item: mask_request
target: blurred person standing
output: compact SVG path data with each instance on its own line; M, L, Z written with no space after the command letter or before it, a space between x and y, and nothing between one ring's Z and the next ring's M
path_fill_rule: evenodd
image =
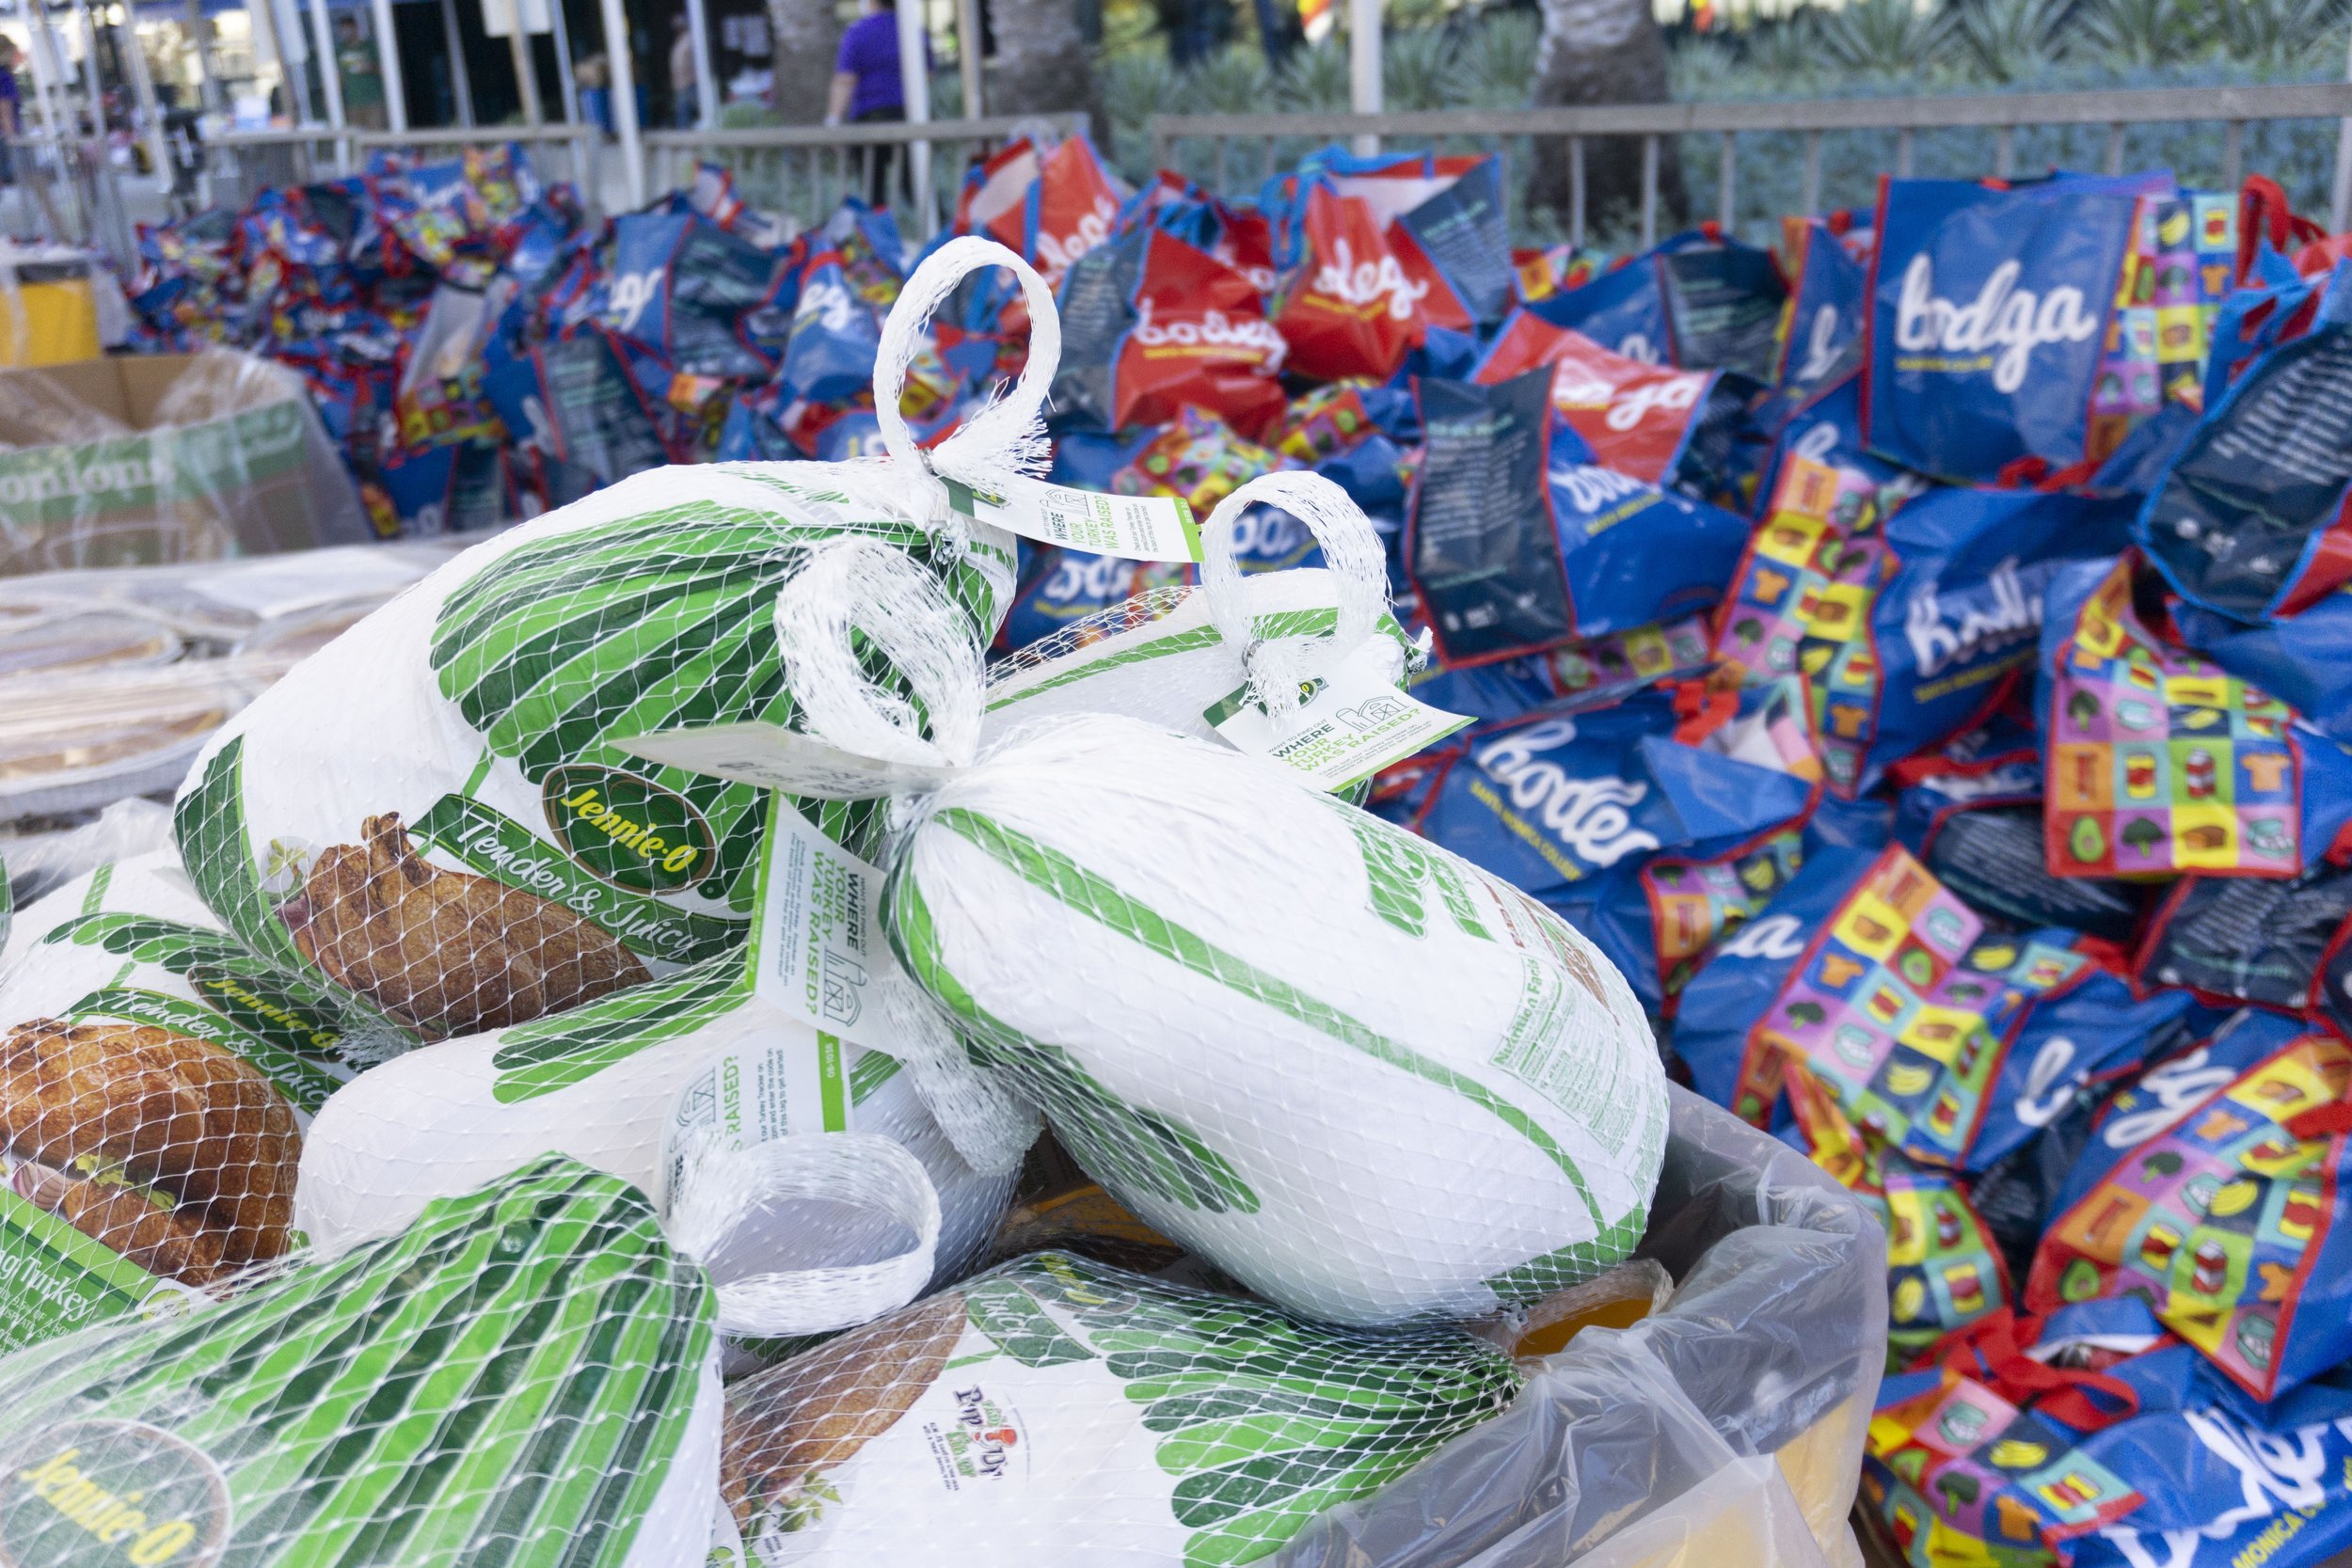
M388 126L388 112L381 67L373 47L354 13L345 12L337 16L334 23L335 64L339 75L347 123L363 129L381 130Z
M14 183L13 149L7 144L23 133L21 88L17 74L20 56L17 46L11 38L0 34L0 187Z
M904 87L900 67L897 19L890 0L861 0L859 17L842 34L825 124L902 122L906 119ZM911 183L901 148L885 146L873 149L868 166L867 201L876 208L884 206L894 167L901 196L911 199ZM926 67L930 65L929 33L924 34Z
M672 94L674 125L679 129L692 129L699 123L699 85L691 23L687 11L682 8L673 12L672 24L674 39L669 56L669 76Z
M578 60L574 73L582 118L609 136L613 131L612 109L610 91L610 66L606 55L600 50Z

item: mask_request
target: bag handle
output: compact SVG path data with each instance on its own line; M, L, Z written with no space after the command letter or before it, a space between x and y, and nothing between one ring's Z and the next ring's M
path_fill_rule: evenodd
M963 614L950 603L934 575L901 552L877 541L850 536L818 545L779 593L772 610L780 655L808 734L834 747L875 761L930 767L968 765L977 749L984 676L980 651ZM914 695L912 702L873 683L856 645L858 638L888 657Z
M845 799L934 789L977 755L983 705L981 654L968 624L932 575L899 551L875 541L851 537L821 544L779 594L773 610L780 654L810 742L795 761L795 792ZM975 1065L943 1018L894 964L881 983L891 1053L908 1069L918 1098L965 1163L982 1175L1010 1174L1038 1135L1038 1113ZM913 694L911 701L874 684L856 645L858 638L889 658Z
M923 1164L898 1142L879 1134L845 1132L787 1136L732 1151L707 1142L688 1153L664 1227L673 1244L698 1262L713 1279L720 1332L739 1336L769 1337L820 1333L856 1326L914 1300L933 1275L943 1215L938 1193ZM794 1221L789 1211L803 1199L847 1206L886 1217L913 1238L907 1246L879 1260L764 1268L787 1243L831 1242L846 1252L857 1250L858 1234Z
M961 236L940 245L909 277L882 326L873 384L877 418L885 452L898 464L962 480L981 488L1002 474L1042 472L1049 456L1041 418L1044 403L1058 368L1062 336L1051 289L1034 268L1004 245L976 236ZM1028 359L1010 391L991 401L929 454L919 449L900 407L906 376L931 316L964 277L992 266L1007 267L1018 277L1031 320Z
M1279 727L1295 711L1300 681L1328 673L1375 632L1378 615L1388 603L1385 553L1370 519L1336 483L1305 470L1263 474L1235 488L1212 513L1202 532L1205 553L1202 575L1211 618L1225 644L1239 654L1252 694ZM1263 639L1258 638L1235 555L1235 537L1242 514L1253 503L1272 504L1305 523L1319 544L1336 584L1337 625L1327 637Z

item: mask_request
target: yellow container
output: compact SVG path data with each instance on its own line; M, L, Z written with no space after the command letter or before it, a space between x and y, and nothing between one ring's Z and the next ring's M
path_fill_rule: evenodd
M96 299L87 260L77 258L68 261L18 261L12 268L0 264L0 367L45 366L95 358L102 353Z

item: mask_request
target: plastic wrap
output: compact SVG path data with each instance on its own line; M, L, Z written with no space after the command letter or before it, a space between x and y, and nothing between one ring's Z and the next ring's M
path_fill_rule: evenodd
M103 863L123 861L166 847L170 843L171 815L168 807L155 800L135 798L113 802L89 821L63 831L25 835L0 845L0 860L5 862L9 890L16 907L23 908L70 879L87 874Z
M1661 1261L1678 1281L1667 1308L1626 1330L1586 1329L1539 1367L1509 1411L1452 1443L1373 1497L1338 1506L1307 1527L1274 1561L1281 1568L1552 1568L1565 1561L1622 1568L1688 1562L1756 1568L1856 1561L1848 1524L1863 1442L1884 1356L1884 1239L1876 1219L1805 1158L1677 1086L1651 1224L1637 1255Z
M95 359L0 374L0 519L7 535L0 571L21 573L65 567L199 561L367 540L373 536L357 491L295 372L267 360L220 348L190 356Z
M127 798L173 789L212 733L246 705L278 672L223 660L52 673L22 682L23 690L8 690L5 717L0 717L0 819L56 816L95 809Z

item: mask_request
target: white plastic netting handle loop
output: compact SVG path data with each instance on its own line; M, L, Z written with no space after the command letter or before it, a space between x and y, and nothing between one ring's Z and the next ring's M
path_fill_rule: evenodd
M707 1143L688 1152L664 1227L673 1244L702 1265L713 1279L721 1332L756 1338L821 1333L858 1325L915 1299L933 1275L943 1213L937 1190L922 1164L898 1142L878 1133L833 1132L788 1136L733 1152Z
M967 618L947 597L936 576L900 551L875 540L851 537L813 546L803 565L780 592L772 610L780 654L807 734L839 750L879 761L931 766L968 764L977 749L982 707L983 660ZM874 684L851 634L886 657L914 695L912 700Z
M915 1093L964 1164L981 1177L1009 1176L1017 1169L1042 1128L1038 1109L1014 1094L999 1075L981 1071L931 1001L901 972L894 969L882 986L883 1013L892 1030L891 1051L910 1075Z
M1369 518L1337 483L1313 473L1290 471L1264 474L1239 486L1214 509L1202 532L1206 551L1202 578L1211 617L1224 643L1241 657L1252 693L1279 726L1295 710L1300 681L1327 673L1373 634L1388 599L1383 546ZM1270 504L1304 522L1318 542L1336 588L1337 623L1329 637L1311 641L1298 639L1259 641L1235 555L1235 540L1242 514L1252 504Z
M973 235L948 240L921 263L904 285L882 326L873 384L877 419L885 451L896 463L984 484L994 474L1041 472L1049 455L1041 415L1058 366L1062 337L1051 288L1034 268L1001 244ZM900 408L905 380L931 315L966 276L996 265L1011 270L1019 279L1031 322L1027 361L1009 393L988 402L930 454L921 451Z

